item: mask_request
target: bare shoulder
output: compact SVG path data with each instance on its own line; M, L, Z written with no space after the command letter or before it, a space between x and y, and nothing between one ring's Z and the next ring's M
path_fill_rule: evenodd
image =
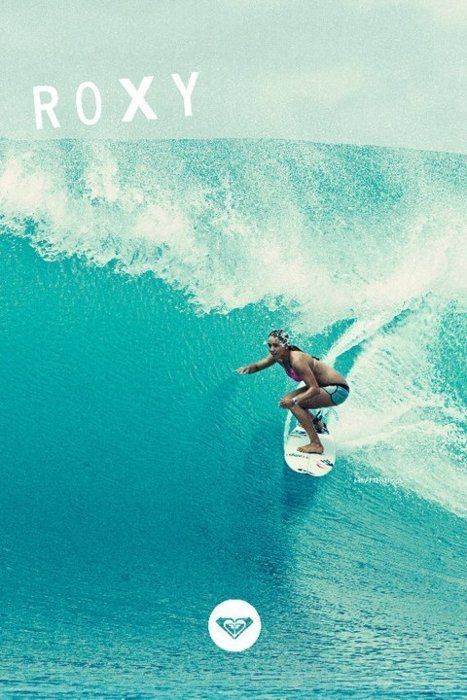
M305 364L310 364L312 358L309 354L304 352L300 350L290 350L290 360L292 365L299 365L303 366Z
M315 372L316 366L318 363L317 358L315 358L311 355L305 352L301 351L291 351L290 356L291 364L299 370L303 370L309 368L313 372Z

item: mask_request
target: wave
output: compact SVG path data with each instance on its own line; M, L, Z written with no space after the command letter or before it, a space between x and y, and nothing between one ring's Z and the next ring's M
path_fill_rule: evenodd
M455 155L381 149L270 141L142 141L131 143L65 141L37 143L1 141L0 200L1 232L27 239L42 257L51 261L77 255L89 265L110 266L116 273L137 276L149 273L186 294L195 314L228 313L253 303L284 312L284 321L301 344L311 343L317 334L329 333L328 360L346 365L352 388L351 400L339 411L338 440L357 470L372 469L397 484L456 513L463 514L464 466L461 459L465 399L459 391L466 289L462 265L466 256L465 203L462 186L466 159Z

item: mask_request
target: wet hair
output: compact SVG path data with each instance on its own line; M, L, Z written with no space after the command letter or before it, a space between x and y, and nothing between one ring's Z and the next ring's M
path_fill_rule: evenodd
M285 330L281 329L275 329L270 332L268 337L273 337L277 339L282 346L290 350L301 350L297 346L289 344L289 334Z
M288 347L289 345L289 335L285 330L281 329L275 329L270 332L268 337L273 337L277 339L281 345Z

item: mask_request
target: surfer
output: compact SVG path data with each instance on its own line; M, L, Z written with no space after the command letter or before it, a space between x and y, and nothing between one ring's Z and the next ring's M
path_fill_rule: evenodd
M240 367L234 371L239 374L250 374L260 371L277 363L284 367L287 374L297 382L303 381L306 385L288 393L280 400L279 407L290 410L300 423L310 438L310 442L298 448L300 452L322 454L324 448L318 436L316 419L309 413L308 409L316 409L335 406L344 402L349 394L349 387L344 377L330 366L318 358L303 351L296 346L290 344L288 333L281 329L277 329L270 332L267 342L269 349L267 357L251 364Z

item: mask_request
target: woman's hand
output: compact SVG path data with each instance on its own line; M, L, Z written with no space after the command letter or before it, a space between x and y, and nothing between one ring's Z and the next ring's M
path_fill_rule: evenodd
M252 372L251 365L246 365L248 366L242 366L235 370L236 373L241 374L248 374Z
M279 405L282 408L286 408L288 409L295 405L294 403L294 399L289 397L284 397L280 400Z

